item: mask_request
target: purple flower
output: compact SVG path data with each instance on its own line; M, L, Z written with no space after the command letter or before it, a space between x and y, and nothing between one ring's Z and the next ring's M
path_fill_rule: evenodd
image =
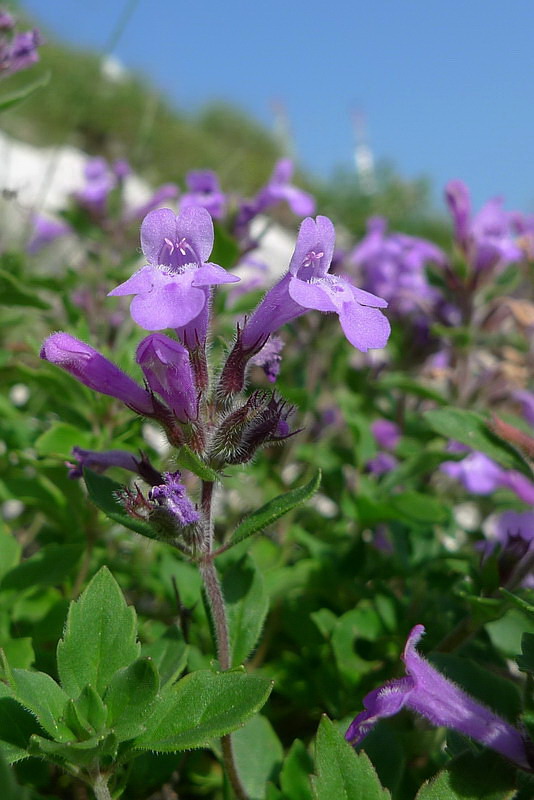
M101 157L95 157L88 160L85 165L84 170L85 184L83 188L75 193L75 196L80 203L96 213L100 214L104 213L109 193L114 189L117 184L117 177L110 169L106 160Z
M302 217L313 214L315 210L315 200L311 195L299 189L290 183L294 169L293 162L289 159L285 158L279 160L275 165L273 172L268 182L251 201L245 201L241 206L236 219L236 228L238 232L243 231L253 218L282 201L287 202L293 213Z
M52 220L41 215L35 215L33 218L33 229L32 234L27 246L27 252L32 255L36 253L43 247L59 238L64 236L72 232L70 226L65 222L57 220Z
M378 446L386 450L394 450L399 442L401 434L399 426L389 420L383 419L379 419L371 422L371 431Z
M472 215L469 191L466 185L457 179L448 183L445 188L445 198L452 217L456 241L460 249L475 272L481 272L503 267L522 258L522 252L512 237L510 214L502 209L502 199L496 198L489 200L476 215Z
M13 16L7 11L1 10L0 13L0 31L7 31L12 29L15 25L15 20Z
M334 250L335 230L330 218L319 216L314 220L308 217L301 225L288 273L267 294L245 325L242 332L242 344L244 348L255 348L277 329L311 309L338 314L344 334L352 345L364 352L371 348L383 348L390 334L390 324L378 309L387 307L387 302L381 298L357 288L344 278L328 272Z
M114 364L89 345L64 332L59 332L51 335L43 342L40 357L62 368L82 383L97 392L117 398L138 413L145 415L153 415L156 410L154 400L148 391L142 388Z
M379 452L376 456L368 461L366 465L367 469L373 474L378 476L386 474L394 469L398 464L398 460L392 454L384 452Z
M353 745L358 745L380 719L394 715L406 707L428 719L434 725L450 728L491 748L523 768L530 769L525 743L519 731L488 708L475 700L438 671L417 652L416 647L425 630L421 624L413 628L408 638L403 655L407 676L390 682L368 694L364 699L365 710L356 717L344 736Z
M374 217L368 220L368 233L351 253L349 259L362 270L365 289L386 299L394 312L399 314L430 313L442 299L438 290L429 284L425 270L425 265L431 262L441 265L446 264L446 256L438 247L425 240L399 233L387 233L387 221L380 217Z
M212 218L219 219L223 217L226 198L221 189L217 175L211 170L190 171L186 176L186 183L188 191L182 197L180 203L180 210L190 206L205 208L210 214Z
M122 450L112 450L99 452L88 450L75 446L72 451L72 455L77 459L78 464L67 464L70 468L69 474L69 478L74 479L82 477L84 467L98 473L102 473L112 467L119 467L138 474L139 470L139 461L132 454Z
M9 75L31 66L39 60L37 49L43 42L40 32L36 29L33 30L15 34L10 42L0 42L0 75L5 76Z
M136 360L141 367L151 390L160 395L181 422L185 423L196 419L198 411L198 399L188 350L180 343L162 334L151 334L140 342L137 349Z
M141 228L141 246L148 263L126 281L111 291L108 295L117 296L134 294L130 309L133 319L142 327L148 330L159 330L171 327L178 328L185 326L193 320L204 310L207 300L207 294L204 287L238 281L238 277L230 274L221 267L213 263L205 263L213 248L214 235L212 219L204 208L190 207L183 210L177 217L171 209L161 209L150 212L143 221Z
M468 454L465 458L458 462L450 461L443 462L440 469L451 477L459 480L468 491L474 494L488 495L500 488L507 488L511 490L525 503L534 504L534 482L530 481L525 475L514 470L506 470L483 453L476 451ZM454 452L463 452L466 448L462 445L453 443L448 448Z
M131 168L129 163L124 159L120 159L115 161L113 165L113 172L119 181L124 181L131 173Z
M149 495L149 499L159 506L164 508L180 526L185 526L193 524L199 521L200 515L195 506L186 494L186 488L180 481L181 473L177 471L173 473L168 472L164 474L164 483L151 489Z
M294 168L293 162L287 158L283 158L276 163L272 174L266 186L258 193L257 198L258 214L281 201L287 202L291 210L295 215L303 217L313 214L315 210L315 200L311 195L292 185L291 180L293 176Z

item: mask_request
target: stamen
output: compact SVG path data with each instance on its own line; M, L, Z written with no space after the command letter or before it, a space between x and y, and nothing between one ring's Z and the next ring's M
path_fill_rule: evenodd
M321 259L324 255L323 251L317 252L313 250L307 254L302 263L302 266L307 267L311 266L313 262Z

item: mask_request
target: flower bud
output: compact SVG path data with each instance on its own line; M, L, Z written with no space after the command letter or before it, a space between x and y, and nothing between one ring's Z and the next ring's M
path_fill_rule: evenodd
M198 397L196 389L188 350L180 343L162 334L151 334L141 341L137 349L136 359L143 371L150 388L164 399L178 419L184 423L188 422L197 418L198 408Z
M154 398L114 364L89 345L64 332L59 332L51 335L43 343L40 354L42 358L62 368L82 383L97 392L117 398L138 413L151 416L156 412Z

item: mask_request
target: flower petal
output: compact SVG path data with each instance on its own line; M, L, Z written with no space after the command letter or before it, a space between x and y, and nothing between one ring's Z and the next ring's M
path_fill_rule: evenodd
M294 277L289 281L289 295L298 304L305 308L314 309L325 312L334 312L338 311L333 301L327 288L318 283L309 283Z
M324 252L323 263L326 273L330 265L333 257L335 245L335 227L331 220L327 216L318 215L316 218L316 223L318 236L322 251Z
M162 208L149 212L142 222L140 235L142 251L150 264L154 265L158 265L159 261L159 255L165 240L176 241L176 232L177 228L176 215L174 211L168 208Z
M122 296L141 293L149 293L159 281L160 272L151 265L146 265L136 272L127 280L108 293L108 296Z
M196 206L191 206L183 209L176 220L176 235L178 239L185 238L191 245L198 255L201 263L204 263L209 257L213 248L214 236L213 221L208 211L204 208Z
M376 295L351 285L351 289L356 302L362 305L379 308L384 308L388 307L388 302L382 298Z
M289 271L292 275L296 275L308 253L317 245L317 230L315 221L310 217L306 217L303 221L300 226L295 247L289 266Z
M381 349L386 345L391 329L388 319L377 309L364 306L355 303L345 303L339 314L340 322L345 336L352 345L363 352L375 348Z
M345 735L345 739L351 744L357 746L381 718L392 716L399 712L406 704L414 688L414 682L409 676L390 682L368 694L363 701L365 709L352 722Z
M137 295L133 300L130 307L130 313L135 322L147 330L152 331L184 326L200 314L206 301L206 294L200 289L177 281L167 283L163 286L158 287L148 294Z
M222 267L212 262L207 262L202 266L195 270L192 282L192 286L205 286L216 285L239 282L240 278L236 275L230 273Z

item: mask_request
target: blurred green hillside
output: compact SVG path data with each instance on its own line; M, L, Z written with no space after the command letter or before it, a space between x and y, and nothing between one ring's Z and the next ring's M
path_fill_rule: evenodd
M283 154L281 146L274 136L244 112L225 102L210 103L197 113L187 113L175 106L143 77L127 71L116 77L111 77L101 56L93 52L80 51L56 41L52 33L43 29L46 43L40 50L41 62L30 70L13 76L2 85L7 89L16 89L46 72L51 73L48 85L38 90L26 102L2 115L1 128L11 135L38 146L68 144L92 154L103 155L109 159L126 158L137 172L152 184L176 182L182 185L185 174L192 169L210 168L217 171L223 185L250 197L268 177L276 159ZM393 228L422 233L440 240L443 236L443 224L435 214L429 217L429 183L423 179L412 181L402 179L389 165L379 165L377 171L377 191L370 196L361 191L354 170L340 169L326 181L300 171L297 182L317 196L319 212L330 215L355 234L364 233L366 217L375 214L387 215ZM40 27L38 21L25 21Z

